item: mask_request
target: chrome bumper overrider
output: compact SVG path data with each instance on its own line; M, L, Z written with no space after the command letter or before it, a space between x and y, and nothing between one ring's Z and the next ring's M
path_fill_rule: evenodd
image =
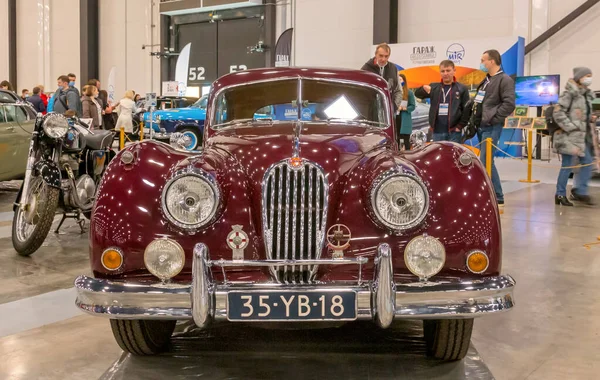
M110 281L83 276L78 277L75 282L77 293L76 305L85 312L117 319L193 319L198 326L204 327L212 320L227 320L227 294L232 291L276 290L289 291L349 291L355 291L357 295L357 319L374 321L381 327L388 327L394 318L419 319L472 318L492 313L505 311L514 307L513 292L515 281L511 276L505 275L467 282L463 281L445 282L418 282L406 284L394 284L390 247L386 244L379 245L373 281L347 286L339 286L323 284L293 285L273 283L259 284L215 283L212 279L210 266L226 267L240 264L229 261L209 261L207 246L199 243L194 250L192 285L160 284L136 284ZM285 263L268 260L254 262L255 266L281 266ZM351 260L347 259L339 264L355 263L361 266L367 259ZM334 265L336 260L323 260L322 265Z

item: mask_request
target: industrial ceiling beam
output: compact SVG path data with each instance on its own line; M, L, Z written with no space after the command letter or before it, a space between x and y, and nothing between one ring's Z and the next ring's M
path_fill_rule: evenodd
M581 5L573 11L535 39L525 46L525 54L528 54L569 24L599 2L600 0L587 0Z

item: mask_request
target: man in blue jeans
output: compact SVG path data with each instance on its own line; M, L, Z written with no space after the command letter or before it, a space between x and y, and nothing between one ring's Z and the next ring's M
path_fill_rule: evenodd
M479 140L483 142L488 138L492 138L492 143L497 146L504 126L505 120L515 109L515 89L514 82L501 68L502 61L500 53L496 50L488 50L482 55L480 69L487 74L485 79L479 84L475 101L475 113L474 111L475 125L479 125L478 132ZM499 208L504 206L504 196L500 179L494 160L494 156L496 152L496 148L492 147L492 180ZM481 149L480 157L484 167L486 164L486 149Z

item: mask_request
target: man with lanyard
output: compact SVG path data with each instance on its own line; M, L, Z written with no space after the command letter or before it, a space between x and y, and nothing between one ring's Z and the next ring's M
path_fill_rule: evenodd
M390 45L383 43L376 46L375 57L368 61L362 66L361 70L368 71L381 76L388 82L388 87L392 97L395 107L394 112L398 112L402 104L403 97L402 88L399 83L398 76L398 71L396 65L390 62L389 61L391 50Z
M501 68L501 54L496 50L489 50L483 53L481 60L480 70L487 73L486 77L478 87L474 107L474 121L475 125L479 126L477 134L480 141L484 141L488 138L492 138L492 181L496 195L499 208L504 206L504 196L500 179L494 160L495 153L506 118L511 115L515 108L515 87L514 82ZM486 165L486 158L485 149L481 149L480 158L484 166Z
M415 96L421 99L430 98L431 102L429 114L429 124L431 129L433 129L433 141L449 141L461 143L462 134L461 131L463 127L461 121L465 107L469 99L469 93L467 87L455 81L455 66L453 62L449 60L445 60L440 63L440 68L441 82L433 83L429 85L425 85L415 91Z

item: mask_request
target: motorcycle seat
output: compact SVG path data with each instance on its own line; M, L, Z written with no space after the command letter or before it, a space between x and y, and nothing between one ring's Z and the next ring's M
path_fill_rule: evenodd
M96 150L100 150L104 149L108 147L112 144L113 138L113 132L104 130L95 130L93 135L91 134L85 136L85 141L88 148Z

